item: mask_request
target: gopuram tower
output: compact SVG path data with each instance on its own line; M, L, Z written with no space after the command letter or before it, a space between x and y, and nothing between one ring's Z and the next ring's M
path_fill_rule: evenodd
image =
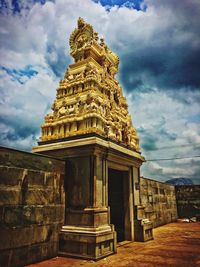
M57 96L52 107L53 112L49 114L45 117L45 123L41 126L42 130L41 143L50 143L59 139L71 137L95 134L111 140L135 151L139 152L139 142L136 131L132 124L131 118L128 112L128 107L125 98L122 93L122 89L115 77L118 70L119 59L117 55L112 52L104 42L103 38L99 41L98 34L94 32L92 26L85 23L81 17L78 21L78 28L74 30L70 37L70 42L71 54L74 59L75 63L69 66L65 73L63 81L62 79L57 90Z
M103 37L99 40L98 35L89 24L79 17L77 27L72 33L69 39L71 54L75 62L69 66L65 73L64 77L60 82L55 100L52 106L52 112L46 115L45 120L42 126L41 141L33 148L33 152L45 154L66 160L65 191L65 217L64 224L60 232L59 254L75 256L92 259L99 259L115 252L117 242L125 240L137 240L136 223L138 219L138 208L140 204L139 191L139 169L144 159L139 151L139 140L135 129L132 124L131 117L128 112L128 107L120 85L115 76L118 71L119 57L111 51L105 43Z

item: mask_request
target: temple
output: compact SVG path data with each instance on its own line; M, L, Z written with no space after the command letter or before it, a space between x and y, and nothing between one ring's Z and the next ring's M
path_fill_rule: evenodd
M89 24L79 17L77 27L72 33L69 40L71 52L74 62L67 69L58 87L56 98L52 106L52 112L46 115L45 120L41 127L42 131L41 139L37 146L33 148L33 152L55 157L65 161L65 178L64 182L65 198L65 207L64 222L59 235L59 255L65 255L92 259L96 260L116 252L116 243L124 240L141 241L152 239L152 224L148 219L144 219L144 208L141 204L139 188L140 167L144 160L139 147L139 141L136 130L133 126L127 103L119 83L114 76L118 73L119 58L105 43L103 37L99 40L98 35Z

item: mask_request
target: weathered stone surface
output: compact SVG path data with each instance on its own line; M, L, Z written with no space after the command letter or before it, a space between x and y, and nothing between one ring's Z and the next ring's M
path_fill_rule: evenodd
M38 262L38 259L42 260L54 257L57 255L58 246L58 242L54 242L49 242L37 244L34 244L30 246L22 247L14 249L0 251L0 266L5 267L21 267L26 265L30 263Z
M7 227L10 226L17 226L15 227L24 226L28 226L32 224L46 224L50 223L55 222L59 223L63 221L64 215L64 206L56 205L41 205L35 206L37 205L16 206L8 205L10 206L5 206L0 208L0 225L3 225Z
M9 267L23 266L27 264L49 258L57 255L58 249L58 234L64 222L64 203L65 199L64 192L64 182L65 162L47 157L18 151L10 149L2 148L0 150L1 165L0 170L1 173L0 180L0 266Z
M175 186L176 192L177 205L178 215L181 218L190 218L198 215L199 217L200 215L200 185L182 185L180 186Z
M35 243L39 243L47 241L47 238L49 241L52 234L52 230L51 226L47 226L41 225L43 226L36 225L32 225L29 227L17 227L1 228L0 231L0 235L2 239L4 242L0 244L0 249L16 248L18 247L27 246Z
M55 223L51 222L51 224L47 225L34 225L18 227L14 226L8 228L4 227L1 227L0 232L1 240L3 240L4 241L0 243L0 250L10 249L14 249L20 247L31 245L38 243L49 242L54 241L58 241L58 233L63 222L59 223Z
M52 157L44 156L38 155L40 154L35 154L27 152L24 152L13 149L9 149L4 147L0 147L0 164L1 166L14 167L14 166L19 168L36 170L48 172L59 172L62 170L63 173L63 161L56 159Z
M175 190L174 186L163 183L146 178L141 177L140 182L140 189L141 205L142 205L144 209L142 213L142 217L145 213L145 217L149 219L152 223L153 221L153 226L155 227L168 223L175 221L177 218L177 212L176 199Z
M0 169L1 169L1 173L0 186L19 186L22 182L22 178L24 173L24 169L9 167L11 166L1 166Z
M111 231L106 233L98 233L97 231L96 235L92 234L90 235L86 235L82 233L68 233L63 231L60 233L59 250L59 254L63 256L70 256L81 257L81 258L97 260L109 255L110 255L116 252L116 236L115 232Z
M67 206L72 207L78 208L82 207L86 207L91 204L90 203L90 192L89 188L90 184L90 178L92 166L90 158L88 156L86 157L81 157L71 158L67 160L67 174L68 178L66 179L67 195L67 203L66 201Z
M49 203L54 203L56 204L63 203L64 199L62 197L62 189L64 180L63 174L54 172L53 173L36 171L24 169L24 170L13 167L0 167L0 170L3 174L1 179L0 188L0 204L6 203L11 205L18 204L26 205L28 204L33 205L31 204L43 205ZM8 175L8 180L6 180L6 175Z

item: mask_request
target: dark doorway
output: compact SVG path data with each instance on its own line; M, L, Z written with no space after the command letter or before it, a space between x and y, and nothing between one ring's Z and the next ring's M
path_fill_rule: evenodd
M125 212L124 191L124 174L125 172L112 169L109 168L108 173L108 204L110 207L110 221L112 225L113 223L115 227L115 231L117 232L117 242L121 242L121 241L125 240Z

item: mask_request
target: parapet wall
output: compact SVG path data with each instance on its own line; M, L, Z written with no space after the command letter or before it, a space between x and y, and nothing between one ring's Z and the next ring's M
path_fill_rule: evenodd
M198 215L200 216L200 185L178 185L180 186L175 186L176 192L177 206L178 214L179 218L190 218L195 216Z
M0 265L5 267L9 266L23 266L27 264L56 256L58 251L58 235L60 228L63 224L64 216L64 191L63 186L65 166L63 161L35 154L23 152L6 148L0 148L0 174L1 172L0 182Z
M154 228L177 220L177 208L176 201L175 188L174 186L163 183L153 180L146 178L141 177L140 182L140 191L141 205L145 207L144 208L145 217L152 221L153 225Z

